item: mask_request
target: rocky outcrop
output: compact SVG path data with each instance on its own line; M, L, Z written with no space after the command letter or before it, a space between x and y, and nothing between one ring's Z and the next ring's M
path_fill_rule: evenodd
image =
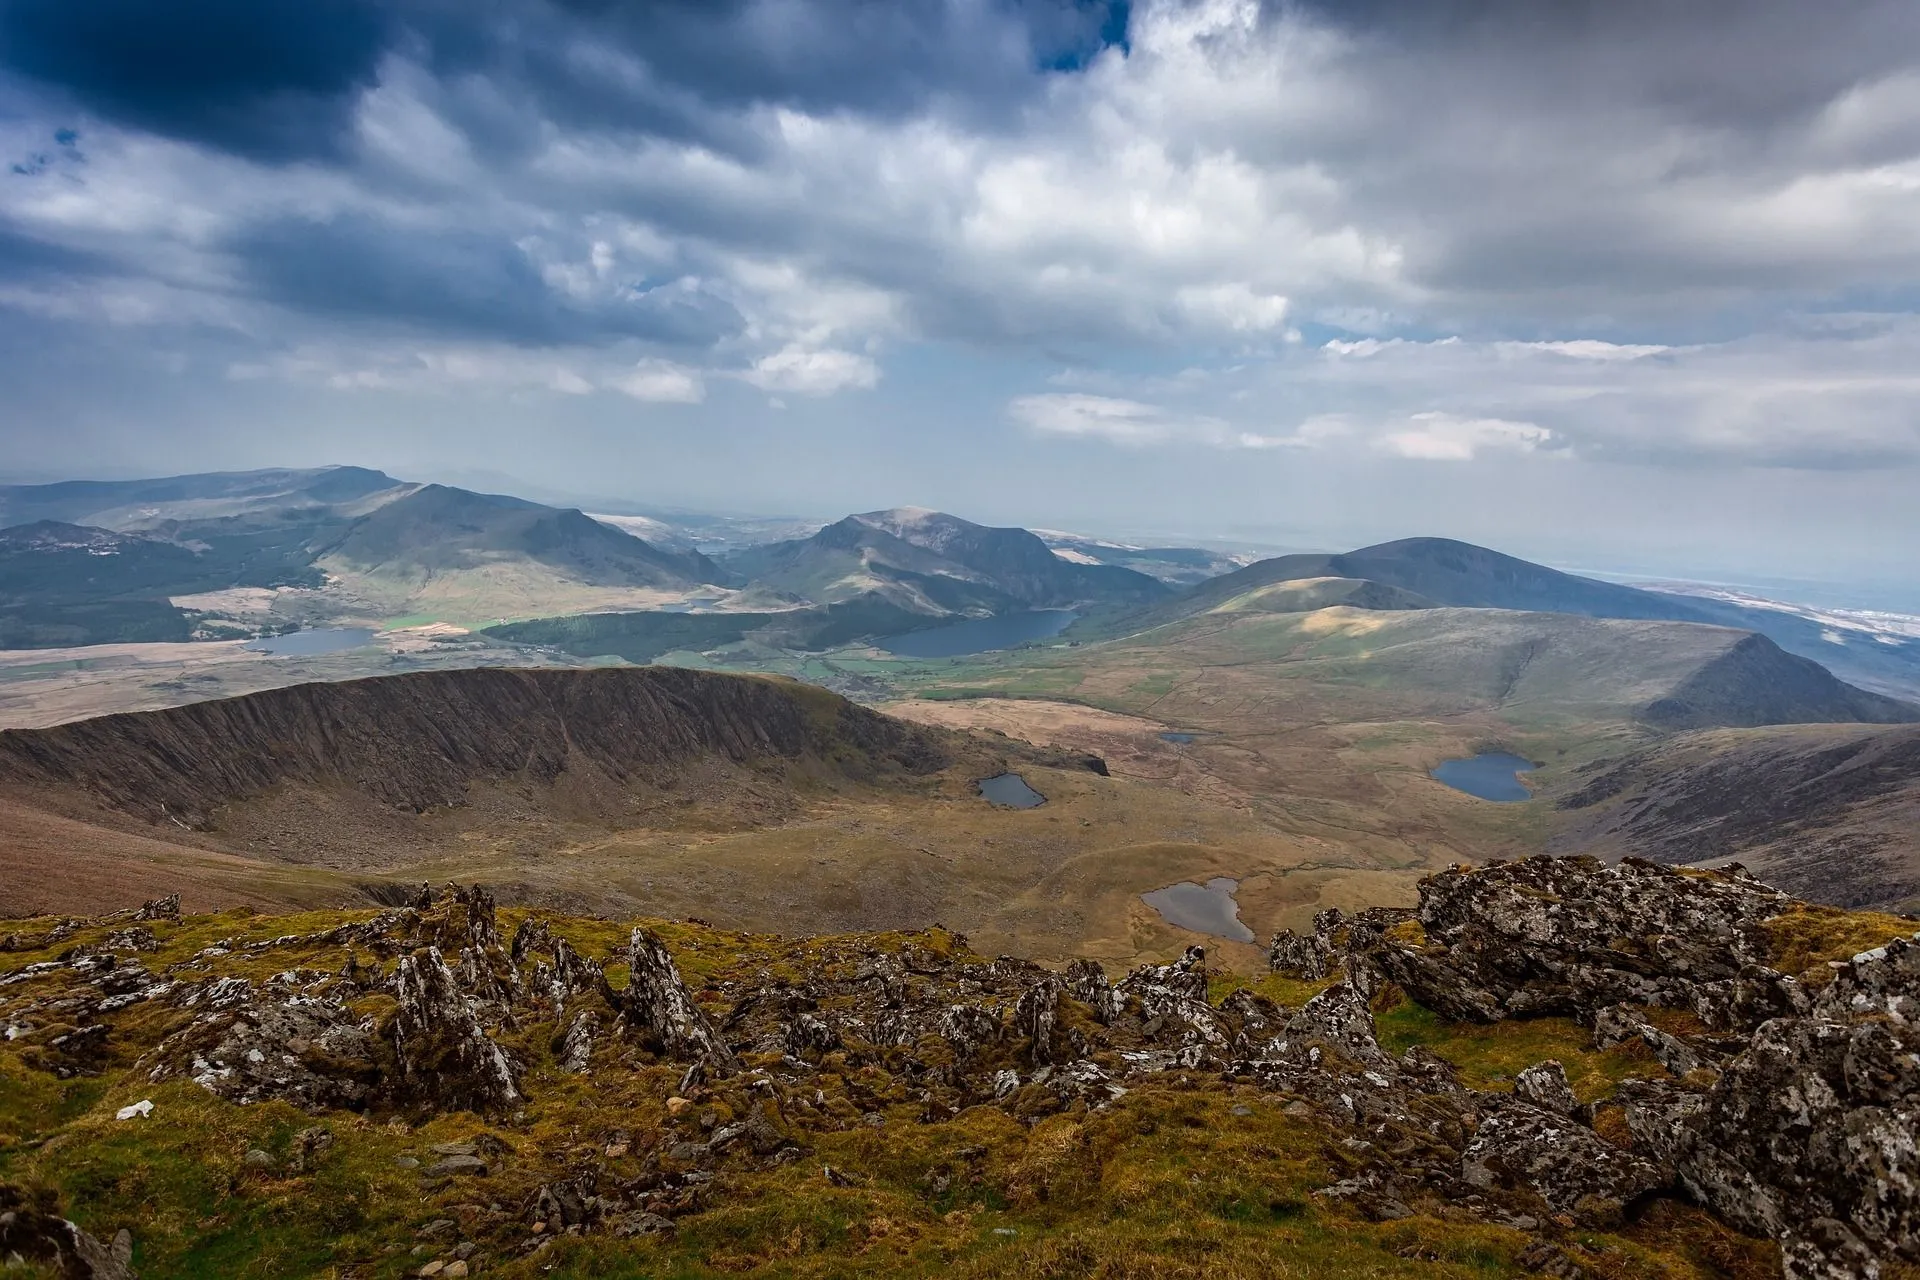
M503 1108L520 1100L518 1071L504 1051L484 1030L473 1007L435 946L402 958L395 976L396 1011L384 1031L396 1062L391 1084L395 1097L440 1108L485 1111Z
M1855 957L1820 994L1810 1014L1769 1019L1704 1089L1664 1084L1635 1085L1627 1090L1626 1118L1636 1137L1668 1164L1691 1193L1721 1216L1745 1229L1781 1240L1789 1280L1835 1280L1847 1276L1874 1276L1894 1258L1920 1264L1920 1024L1913 1016L1920 993L1920 936Z
M98 949L125 921L78 923L81 946L0 975L0 1016L30 1067L96 1071L135 1027L173 1027L140 1064L155 1079L183 1077L236 1104L280 1099L311 1110L479 1111L504 1131L516 1114L612 1080L654 1118L586 1144L570 1139L565 1161L520 1173L539 1144L481 1136L420 1153L426 1183L481 1176L520 1188L522 1221L537 1234L659 1232L727 1192L733 1175L800 1160L816 1134L948 1120L970 1107L995 1106L1015 1125L1109 1107L1144 1087L1161 1096L1225 1087L1237 1106L1275 1107L1322 1141L1320 1200L1378 1220L1417 1215L1504 1225L1535 1237L1523 1253L1550 1274L1577 1275L1582 1230L1616 1227L1652 1197L1683 1195L1739 1229L1780 1241L1788 1280L1873 1276L1920 1257L1920 942L1894 941L1800 981L1773 971L1767 922L1789 905L1745 876L1532 861L1433 876L1417 910L1322 914L1312 949L1340 979L1291 1009L1209 968L1199 948L1110 984L1098 964L1077 961L1058 974L1017 958L980 959L956 935L792 940L687 931L703 960L697 999L660 932L635 927L619 952L589 959L546 916L525 921L504 944L489 894L461 887L315 933L217 944L167 966ZM1519 1070L1510 1092L1469 1087L1448 1063L1420 1048L1390 1052L1374 1016L1410 994L1479 1021L1570 1014L1589 1026L1596 1044L1629 1045L1643 1074L1606 1093L1553 1059ZM291 1170L291 1158L261 1152L247 1168ZM856 1186L860 1172L836 1168L827 1181ZM752 956L714 964L710 946ZM592 1152L627 1161L613 1177ZM163 942L181 926L152 922Z
M1395 942L1383 936L1365 949L1374 963L1418 1002L1451 1018L1477 1021L1550 1014L1592 1017L1601 1007L1622 1003L1693 1009L1735 1022L1785 998L1773 991L1780 977L1759 964L1767 949L1760 925L1787 908L1791 900L1733 867L1719 872L1682 872L1633 859L1608 867L1591 859L1540 857L1469 871L1457 868L1422 880L1416 917L1425 943Z
M637 1033L651 1047L673 1058L702 1062L721 1068L736 1068L740 1062L690 993L662 940L645 927L636 927L631 933L628 950L629 984L617 997L626 1027Z

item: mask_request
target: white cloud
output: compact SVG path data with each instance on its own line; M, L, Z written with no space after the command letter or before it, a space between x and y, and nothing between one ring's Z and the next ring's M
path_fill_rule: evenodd
M1405 428L1387 431L1379 440L1381 451L1404 458L1434 461L1467 462L1487 452L1531 453L1553 443L1553 432L1535 424L1492 418L1467 418L1436 411L1412 414Z
M632 371L610 381L608 385L613 389L643 402L697 404L705 398L704 383L697 372L663 360L647 359L639 362Z
M822 396L849 389L870 389L879 383L878 365L867 355L835 349L807 349L797 345L790 345L754 362L750 369L740 375L746 381L763 390Z
M1050 393L1017 398L1008 406L1013 416L1036 432L1049 435L1103 440L1118 445L1139 446L1225 433L1223 425L1212 420L1177 419L1156 406L1133 400L1080 393Z

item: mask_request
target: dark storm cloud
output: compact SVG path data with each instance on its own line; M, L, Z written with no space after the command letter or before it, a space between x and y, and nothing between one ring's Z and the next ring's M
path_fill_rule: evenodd
M729 303L696 292L638 282L618 286L591 300L572 300L554 289L523 250L505 239L476 234L417 231L386 226L366 217L320 222L280 220L253 227L228 247L242 265L243 275L260 296L295 311L426 328L438 333L531 346L599 343L627 337L674 346L708 346L740 328L741 318Z
M352 91L370 83L392 30L377 0L199 0L161 5L144 0L6 0L0 7L0 62L10 71L64 91L81 108L122 124L215 145L258 160L286 160L332 153L350 119Z
M68 95L76 106L119 123L269 161L338 157L357 92L373 83L386 53L419 58L444 79L479 76L561 125L745 144L715 113L761 103L900 116L943 96L992 114L1032 97L1035 69L1076 69L1106 45L1124 43L1128 0L1043 0L998 4L872 0L194 0L0 0L0 67ZM517 122L496 115L490 123L511 136Z

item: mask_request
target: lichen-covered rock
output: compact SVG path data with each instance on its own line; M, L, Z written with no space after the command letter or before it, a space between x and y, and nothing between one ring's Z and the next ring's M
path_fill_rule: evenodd
M1325 937L1318 934L1300 935L1289 929L1281 929L1275 933L1270 943L1268 963L1270 971L1305 980L1319 980L1327 977L1334 952Z
M653 1047L673 1058L703 1060L713 1066L731 1069L739 1065L738 1058L694 1000L663 942L647 928L637 926L630 936L628 952L629 984L620 997L623 1019Z
M184 1075L215 1095L242 1105L277 1099L314 1112L339 1108L358 1109L365 1106L382 1073L371 1028L335 1000L295 994L277 997L264 992L242 1004L215 1005L158 1046L148 1078L156 1081Z
M1517 1098L1542 1110L1564 1117L1573 1117L1578 1109L1578 1103L1568 1080L1563 1064L1556 1060L1549 1059L1524 1069L1516 1076L1514 1093Z
M1421 881L1418 919L1427 943L1418 947L1382 936L1365 947L1367 956L1420 1003L1451 1018L1480 1021L1551 1014L1589 1016L1603 1006L1622 1003L1689 1008L1699 985L1755 977L1766 946L1760 926L1791 904L1789 899L1735 867L1716 872L1686 873L1633 859L1608 867L1592 859L1539 856L1471 871L1456 868Z
M1027 1058L1036 1067L1054 1064L1072 1055L1061 1023L1060 1008L1063 988L1058 978L1048 977L1030 987L1018 1000L1012 1013L1012 1033L1028 1041Z
M1124 1007L1125 1000L1110 983L1099 962L1081 957L1070 962L1061 976L1068 995L1088 1007L1097 1021L1103 1024L1110 1022Z
M504 1051L488 1036L436 946L402 958L394 978L397 1007L385 1030L397 1065L390 1088L402 1100L433 1103L440 1107L481 1111L503 1108L520 1100L518 1073Z
M1500 1187L1518 1188L1540 1197L1553 1211L1568 1214L1587 1226L1617 1225L1629 1205L1669 1181L1657 1166L1608 1142L1569 1117L1517 1100L1496 1103L1482 1120L1462 1156L1461 1177L1467 1184L1485 1190Z
M1895 1258L1920 1263L1920 1028L1903 1017L1920 997L1912 944L1897 943L1854 958L1819 997L1811 1015L1777 1018L1762 1025L1705 1089L1655 1082L1626 1082L1621 1087L1626 1119L1637 1141L1669 1165L1690 1193L1730 1223L1781 1241L1788 1280L1825 1280L1874 1275Z
M560 1070L570 1074L578 1074L586 1071L589 1065L598 1029L598 1019L592 1011L581 1011L574 1019L562 1041L557 1057Z
M131 1266L132 1243L130 1234L122 1229L111 1243L104 1243L61 1215L57 1204L49 1192L35 1197L19 1187L0 1182L0 1269L10 1270L19 1262L50 1264L64 1280L138 1280Z

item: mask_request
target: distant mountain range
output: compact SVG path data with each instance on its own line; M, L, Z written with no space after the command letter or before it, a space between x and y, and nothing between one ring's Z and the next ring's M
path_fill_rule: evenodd
M919 614L998 613L1011 610L1144 603L1167 597L1171 589L1152 576L1119 566L1085 563L1062 557L1028 529L986 527L943 513L913 507L851 515L807 538L771 543L730 556L725 564L760 590L824 606L870 595Z
M1605 618L1692 622L1758 632L1787 652L1817 662L1854 684L1899 698L1920 698L1920 643L1895 643L1898 637L1842 632L1798 614L1697 597L1651 591L1569 574L1463 542L1437 538L1415 538L1381 544L1345 553L1289 555L1261 561L1195 586L1130 621L1140 629L1214 610L1251 609L1291 613L1333 602L1377 609L1452 607L1532 611Z
M656 605L728 577L697 551L664 550L580 512L437 485L410 484L362 467L336 467L0 488L0 576L0 647L45 647L225 634L232 629L203 623L220 606L188 598L232 590L296 587L322 593L312 609L369 617L462 613L479 618Z
M1125 635L1215 611L1310 612L1335 605L1368 610L1487 609L1703 624L1750 631L1866 690L1908 700L1920 698L1920 639L1829 625L1819 616L1596 581L1453 540L1416 537L1346 552L1286 555L1242 566L1216 552L1190 548L1136 548L1065 533L980 525L942 512L906 507L851 515L811 533L706 556L694 544L731 545L651 517L590 516L578 510L436 484L412 484L368 468L335 467L0 487L0 617L0 647L21 648L251 634L337 618L442 620L477 626L717 606L739 625L568 624L568 644L614 641L619 653L650 653L670 641L755 635L767 643L813 648L922 627L941 619L1055 608L1080 610L1082 637Z

